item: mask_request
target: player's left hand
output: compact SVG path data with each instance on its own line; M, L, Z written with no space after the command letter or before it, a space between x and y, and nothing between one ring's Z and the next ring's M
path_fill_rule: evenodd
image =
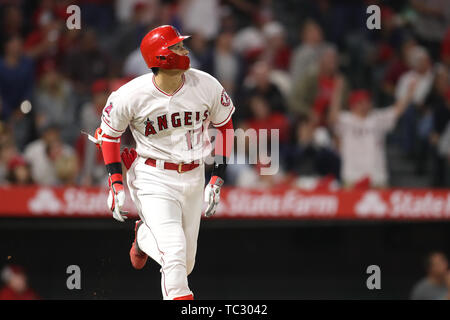
M220 197L220 191L222 184L223 186L224 181L223 179L217 176L212 176L214 177L211 177L210 181L206 187L204 193L204 201L209 204L208 205L205 211L205 217L209 217L215 214L218 203L219 205Z

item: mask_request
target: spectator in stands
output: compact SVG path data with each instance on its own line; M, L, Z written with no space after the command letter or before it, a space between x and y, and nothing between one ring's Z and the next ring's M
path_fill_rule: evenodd
M432 87L434 77L432 61L427 51L424 47L416 46L409 51L408 60L411 70L405 73L399 78L395 94L396 98L399 99L403 98L408 92L408 88L411 82L416 81L417 85L416 90L412 98L412 102L417 106L422 106L426 98Z
M180 2L180 7L178 12L182 25L183 32L193 34L197 34L206 39L207 41L212 40L216 37L219 31L220 15L220 0L184 0Z
M246 121L245 127L255 130L258 136L259 130L268 130L268 138L270 142L270 134L271 130L275 129L279 130L279 134L280 144L288 143L289 138L290 122L286 115L280 112L273 111L268 102L263 96L255 94L250 99L250 104L249 104L252 116L248 121Z
M123 22L117 30L111 41L110 47L111 53L115 59L122 60L131 54L135 49L139 49L140 42L147 32L151 29L150 26L154 17L148 15L152 12L155 12L156 16L159 12L159 6L152 4L147 1L139 1L134 3L132 10L131 19L123 21Z
M232 32L227 31L219 34L215 42L215 45L209 58L210 62L206 67L206 72L211 72L221 83L229 95L233 96L237 86L241 80L242 76L242 68L243 70L242 62L239 55L237 55L232 46L233 36Z
M13 145L15 145L13 138L12 132L10 127L8 123L6 122L0 121L0 147L9 143L10 143Z
M298 119L295 125L294 134L295 135L293 143L287 148L281 151L285 160L285 164L287 171L295 173L301 179L306 177L315 178L321 177L329 175L339 180L340 162L339 155L334 150L331 139L326 129L322 127L317 127L312 117L303 116Z
M245 163L231 166L234 167L227 175L232 179L236 187L245 188L267 189L281 187L288 185L292 182L292 178L284 173L283 168L279 167L277 172L273 174L261 174L263 168L268 168L272 165L270 159L261 156L256 164L249 164Z
M40 2L40 6L36 10L33 15L33 26L32 30L25 39L24 44L24 49L27 55L33 58L36 66L35 71L38 78L45 72L44 68L46 63L49 61L58 62L61 58L61 44L64 32L67 13L59 7L56 6L56 1L49 1L45 0Z
M51 124L42 129L41 138L31 143L25 148L24 155L25 159L31 166L31 171L33 180L42 185L55 185L70 184L74 183L78 170L78 165L76 156L74 150L71 146L64 144L61 140L60 130L58 126Z
M409 62L411 70L403 74L399 80L396 89L396 99L402 99L407 93L410 82L417 81L416 90L412 98L411 104L406 111L400 122L402 146L407 153L415 157L416 165L416 171L419 175L424 172L429 146L428 139L431 132L431 110L426 106L425 102L432 89L434 78L433 64L426 49L422 47L415 47L410 51Z
M7 179L11 184L20 185L26 185L35 184L31 176L30 166L29 165L22 156L17 155L9 161L8 166L8 172Z
M260 95L255 94L251 97L249 106L252 115L248 120L243 123L242 129L255 130L255 135L249 133L250 137L255 136L257 140L252 147L256 147L258 152L259 156L249 155L250 144L254 142L245 140L245 152L238 147L235 156L235 165L229 167L231 171L227 171L227 175L232 183L239 187L246 187L267 188L282 184L287 181L283 168L279 167L277 172L272 175L262 175L260 174L263 167L270 167L269 159L263 156L267 151L259 148L266 146L265 144L259 145L260 130L268 130L267 137L269 144L271 140L272 129L279 130L279 143L285 148L289 138L290 126L290 122L286 115L277 111L271 111L268 101ZM272 157L279 156L273 152L269 155ZM251 162L256 161L257 163Z
M70 78L77 93L85 95L89 93L90 85L98 78L106 77L109 74L110 60L109 56L102 51L99 45L99 41L94 30L83 29L79 45L69 51L64 62L64 74Z
M410 0L411 7L415 10L417 15L412 24L412 26L421 44L427 47L430 51L433 58L437 58L439 55L439 50L441 42L450 23L450 9L446 0Z
M7 182L8 178L9 169L9 165L13 158L18 155L18 152L14 142L11 136L3 138L2 137L2 141L0 143L0 184L5 183Z
M22 12L19 6L13 4L8 6L4 7L0 22L0 52L4 52L4 45L6 42L6 40L13 36L17 36L24 37L24 22L23 24L24 17Z
M39 298L35 291L29 287L27 278L26 274L24 270L21 266L15 265L8 265L3 268L1 275L1 278L5 285L0 291L0 300L38 300Z
M146 64L144 59L143 58L139 47L137 49L130 53L125 59L122 74L125 76L133 78L136 77L143 75L147 73L151 72Z
M133 15L135 14L136 6L139 5L144 9L146 15L145 20L150 22L154 20L156 16L159 12L159 0L115 0L115 8L116 20L121 24L129 22L133 19Z
M342 91L342 99L346 98L347 82L344 76L339 70L337 49L333 46L327 46L321 53L319 65L316 67L310 68L303 78L297 80L293 85L289 107L292 113L298 115L308 115L312 113L320 124L324 124L333 91L336 85L337 81L341 81Z
M61 128L61 136L64 142L72 144L79 135L79 126L77 122L77 114L76 99L70 82L66 80L56 67L52 61L47 61L43 70L45 71L40 80L35 93L35 111L36 127L38 130L49 125L50 123L55 124Z
M414 285L410 297L413 300L435 300L442 299L447 293L446 280L448 273L448 261L446 256L443 252L435 251L427 254L425 261L425 265L426 277L424 278Z
M191 63L191 67L209 72L212 70L207 70L211 67L207 64L210 63L211 57L211 51L209 47L208 41L202 33L194 33L188 41L189 45L189 55Z
M64 70L63 62L64 62L69 52L76 51L79 45L82 34L82 29L72 29L62 28L60 37L58 43L58 53L56 59L50 60L55 63L59 70ZM45 63L42 65L45 66Z
M287 71L290 65L290 61L292 52L291 47L287 44L286 39L286 32L282 24L275 21L273 21L266 24L263 28L263 34L265 38L266 43L271 45L266 46L262 54L261 58L269 63L273 69L283 70Z
M439 151L439 142L446 129L447 126L450 122L450 82L449 71L444 65L440 65L436 70L436 75L433 88L427 100L433 116L433 122L432 131L430 135L431 151L432 162L433 166L432 171L432 186L437 187L444 187L447 185L446 180L448 163L446 154L442 155Z
M81 172L80 177L80 183L83 185L102 185L106 182L108 177L105 168L102 155L98 150L95 144L89 142L85 136L81 135L77 142L77 150L80 161ZM91 87L92 100L86 103L82 106L81 117L81 129L92 134L98 128L98 120L101 116L102 111L106 103L111 90L109 83L106 79L97 79Z
M252 19L252 24L242 29L238 30L233 40L233 46L234 50L240 54L247 63L252 63L257 61L264 49L267 44L264 37L263 30L264 25L272 21L272 12L261 9L258 9L256 13L253 14Z
M58 20L65 21L69 14L66 12L67 6L71 4L69 0L62 0L58 1L50 0L40 0L38 5L35 9L32 14L32 18L33 28L34 29L41 27L45 25L51 21Z
M382 88L384 92L389 98L393 98L395 93L395 88L398 81L402 75L408 71L410 67L407 62L410 55L412 49L417 46L416 41L412 38L408 38L402 43L398 53L391 63L388 65L383 77L383 86Z
M352 186L363 180L369 179L371 185L375 187L383 187L388 185L388 172L386 163L385 144L385 138L387 133L394 128L397 120L402 114L410 102L415 91L416 82L411 82L407 92L406 96L396 102L393 106L381 109L373 109L370 93L366 90L353 90L349 97L349 103L350 111L341 111L341 98L343 90L343 85L341 80L333 92L332 102L328 119L330 124L334 129L335 133L339 139L342 164L341 175L344 184L348 186Z
M104 34L108 33L113 29L115 24L114 9L114 1L108 0L77 0L80 7L83 21L86 25L93 28L98 32Z
M320 56L321 51L325 48L321 26L313 20L308 19L303 25L301 31L301 44L294 50L291 61L290 70L292 80L295 82L299 79L303 78L304 73L311 67L316 65Z
M5 44L5 48L3 56L0 60L0 93L2 104L0 119L7 120L18 110L21 103L26 99L30 100L32 95L34 70L32 61L24 55L23 50L22 40L19 36L15 35L7 39Z
M285 100L278 86L271 80L272 70L269 64L264 61L257 61L251 68L250 72L244 80L243 89L244 105L249 105L250 98L256 95L262 96L268 103L271 108L271 111L276 111L282 113L286 112ZM242 110L237 110L237 118L240 119L242 112L246 118L250 115L244 112L249 110L244 107Z

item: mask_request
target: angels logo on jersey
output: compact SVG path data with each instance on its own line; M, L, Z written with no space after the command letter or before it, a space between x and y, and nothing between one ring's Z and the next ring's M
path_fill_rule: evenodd
M111 103L106 107L105 106L104 112L106 112L109 117L110 115L110 113L113 106L111 101Z
M105 106L104 111L103 109L104 114L102 114L102 120L108 124L111 124L111 122L107 117L110 117L110 113L112 108L113 108L113 106L112 101L109 105ZM105 113L107 116L106 118Z
M199 111L193 112L189 111L170 113L172 114L163 114L156 117L155 121L151 120L148 116L144 122L145 128L145 136L154 135L162 131L166 130L170 128L175 129L173 128L185 127L192 128L196 123L205 121L208 118L209 114L208 110L204 110L203 115Z
M227 93L226 92L224 88L221 95L221 104L226 107L227 107L231 104L231 100Z

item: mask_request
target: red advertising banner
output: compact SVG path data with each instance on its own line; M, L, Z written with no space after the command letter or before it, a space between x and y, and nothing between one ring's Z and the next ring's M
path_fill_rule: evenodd
M291 188L271 190L264 190L233 188L223 188L221 195L221 201L216 214L213 218L283 218L306 219L403 219L411 220L422 219L450 219L450 190L393 189L358 191L312 192ZM101 188L88 188L72 187L58 188L38 186L32 187L0 187L0 217L112 217L106 206L107 189ZM137 217L136 209L127 191L127 201L125 205L125 210L129 211L131 217Z

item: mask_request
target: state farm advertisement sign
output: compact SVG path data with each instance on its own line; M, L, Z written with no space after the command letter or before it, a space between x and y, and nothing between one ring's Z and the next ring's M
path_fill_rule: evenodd
M266 191L262 192L238 189L227 189L224 195L222 204L218 211L217 216L232 217L259 217L266 218L275 217L320 219L324 218L333 219L450 219L450 190L440 190L436 191L422 190L343 191L318 193L312 192L306 192L294 189L289 189L282 191Z
M291 217L332 218L336 216L339 211L339 195L335 193L324 194L306 193L296 190L290 189L282 191L259 191L240 189L225 189L221 196L221 201L216 214L219 217Z
M356 191L316 192L308 192L292 188L269 190L259 190L235 188L222 188L221 201L216 214L213 218L276 218L309 219L402 219L410 220L421 219L450 219L450 190L427 190L405 189ZM0 187L0 217L112 217L106 206L107 189L101 188L84 188L74 187L62 188L36 187ZM125 205L125 210L129 211L131 217L138 217L136 209L127 191L127 201Z
M402 218L409 219L422 218L426 219L433 218L444 218L446 219L450 217L450 191L433 192L431 191L417 191L395 190L397 191L385 192L368 191L364 193L354 207L355 215L359 217L390 218Z

